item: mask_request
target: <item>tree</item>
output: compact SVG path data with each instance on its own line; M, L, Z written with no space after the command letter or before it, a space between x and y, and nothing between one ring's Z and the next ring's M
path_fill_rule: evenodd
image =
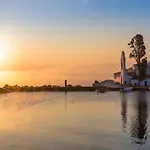
M146 75L147 65L147 58L143 58L145 59L142 59L141 64L141 78L144 79L146 79L144 78L148 75Z
M145 62L146 59L147 61L146 54L146 49L145 44L143 38L144 37L140 34L136 34L138 35L134 36L128 44L130 46L131 50L131 52L129 56L130 58L134 58L137 64L139 74L139 78L140 82L142 80L144 75L143 76L142 69L142 65L143 63L141 62Z

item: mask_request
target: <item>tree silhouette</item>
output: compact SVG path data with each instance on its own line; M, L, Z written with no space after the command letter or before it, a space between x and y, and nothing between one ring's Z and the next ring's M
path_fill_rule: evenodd
M137 64L139 75L139 80L142 80L144 75L142 73L142 62L146 62L144 61L147 60L146 55L146 49L145 44L143 38L144 37L140 34L136 34L138 35L134 36L128 44L130 47L132 51L131 52L129 56L130 58L134 58Z

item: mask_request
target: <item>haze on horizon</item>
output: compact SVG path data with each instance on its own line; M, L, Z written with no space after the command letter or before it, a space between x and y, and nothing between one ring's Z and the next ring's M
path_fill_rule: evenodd
M120 59L121 51L124 50L128 56L130 51L127 44L134 35L138 33L143 34L147 49L147 55L150 61L150 54L149 50L150 46L150 31L149 27L150 21L150 11L149 9L150 1L144 0L143 1L139 0L31 0L1 0L0 3L0 85L8 84L12 85L16 84L21 85L28 85L58 84L60 85L64 84L64 80L68 79L70 84L78 84L91 85L94 80L113 79L113 73L120 69ZM135 61L127 59L128 63L128 67Z

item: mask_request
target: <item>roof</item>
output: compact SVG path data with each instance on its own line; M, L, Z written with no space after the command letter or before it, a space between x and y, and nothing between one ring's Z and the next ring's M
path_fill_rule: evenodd
M113 74L116 76L122 74L120 73L122 72L117 72Z
M133 74L133 70L134 71L132 67L131 67L127 69L126 68L127 73L131 74L132 72ZM114 73L114 76L117 76L121 74L121 71L119 72Z
M127 71L128 73L132 73L134 71L132 67L128 68Z

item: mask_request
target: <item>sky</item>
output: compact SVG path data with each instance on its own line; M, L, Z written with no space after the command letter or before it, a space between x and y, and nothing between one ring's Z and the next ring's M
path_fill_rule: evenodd
M130 67L134 62L134 60L128 58L130 51L128 44L131 38L137 34L142 34L146 45L148 58L150 58L150 53L148 50L150 47L150 30L149 26L150 22L150 1L146 0L12 0L0 0L0 87L6 84L15 85L15 84L22 85L37 85L52 84L63 85L66 78L70 84L79 85L77 84L90 85L96 80L113 79L113 73L120 70L120 59L121 51L124 50L127 57L127 66Z

